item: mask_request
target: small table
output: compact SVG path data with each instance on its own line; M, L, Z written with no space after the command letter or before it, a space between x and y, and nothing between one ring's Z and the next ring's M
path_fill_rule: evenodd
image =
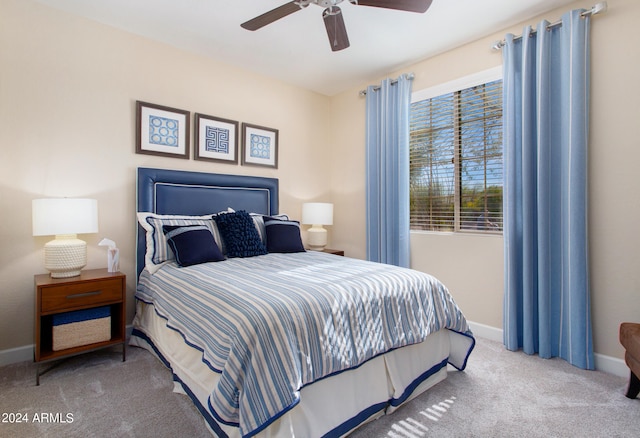
M344 256L344 250L330 249L326 248L321 251L323 252L341 256Z
M53 278L48 274L35 275L34 279L36 296L35 305L35 337L34 360L37 364L36 377L36 385L39 385L40 376L54 367L55 365L40 373L40 364L120 344L122 345L122 360L126 361L126 351L125 347L126 335L125 329L126 299L126 276L120 272L110 273L105 269L83 270L80 276L65 278ZM53 316L72 311L90 309L103 306L110 306L111 328L111 336L109 340L53 351Z

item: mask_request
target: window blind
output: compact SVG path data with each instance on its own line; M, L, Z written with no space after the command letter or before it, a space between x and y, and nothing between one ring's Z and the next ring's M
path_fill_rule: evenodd
M502 80L497 80L412 103L410 125L410 212L411 228L415 230L450 231L473 230L498 232L502 230Z

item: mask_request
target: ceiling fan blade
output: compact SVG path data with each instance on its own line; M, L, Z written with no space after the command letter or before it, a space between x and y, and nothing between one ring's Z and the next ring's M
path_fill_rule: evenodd
M281 6L267 12L248 21L241 24L241 27L248 30L253 31L257 30L280 19L300 10L301 8L294 0Z
M336 6L332 6L332 7L325 9L323 13L323 17L332 51L337 51L345 49L350 46L342 13L340 8Z
M357 0L358 5L400 10L405 11L423 13L430 7L432 0Z

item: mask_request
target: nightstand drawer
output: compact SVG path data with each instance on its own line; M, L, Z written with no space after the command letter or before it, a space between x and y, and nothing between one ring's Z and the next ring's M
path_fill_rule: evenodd
M82 283L47 287L42 289L41 313L55 312L63 310L81 308L85 306L93 306L122 300L122 279L106 279Z

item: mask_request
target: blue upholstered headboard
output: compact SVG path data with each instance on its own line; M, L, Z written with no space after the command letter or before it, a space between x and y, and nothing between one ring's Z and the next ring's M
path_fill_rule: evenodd
M225 210L230 207L236 210L244 210L269 215L278 214L278 179L248 176L217 174L146 168L138 168L137 181L137 212L152 212L160 214L205 215ZM143 268L146 245L144 230L138 224L137 241L137 271L139 275Z

